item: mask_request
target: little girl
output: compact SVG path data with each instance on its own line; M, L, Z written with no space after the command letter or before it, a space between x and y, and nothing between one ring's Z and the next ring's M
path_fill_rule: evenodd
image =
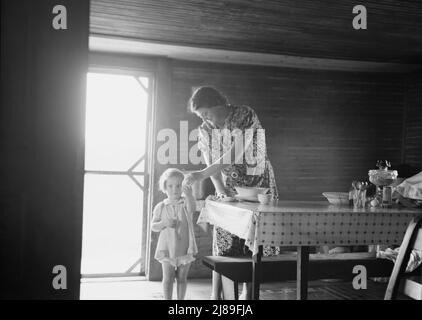
M182 186L184 175L179 169L170 168L165 171L160 178L159 182L160 190L167 195L167 199L161 202L156 205L153 212L152 231L160 233L155 254L155 259L162 263L163 277L163 283L164 299L168 300L172 299L173 285L175 278L177 282L177 300L183 300L185 296L187 285L187 276L191 262L195 260L194 255L198 253L194 232L192 220L192 215L195 209L195 203L190 186ZM185 198L181 196L183 191Z

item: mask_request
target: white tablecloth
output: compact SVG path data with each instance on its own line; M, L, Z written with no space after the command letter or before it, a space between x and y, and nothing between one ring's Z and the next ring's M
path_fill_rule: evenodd
M263 205L252 203L229 203L211 200L206 200L205 205L201 211L197 223L208 223L225 229L243 239L254 255L258 252L259 245L284 246L306 246L339 245L346 246L379 244L400 245L407 227L410 221L414 216L422 214L421 210L402 208L385 209L381 208L359 209L332 206L324 202L301 202L281 201L274 205Z

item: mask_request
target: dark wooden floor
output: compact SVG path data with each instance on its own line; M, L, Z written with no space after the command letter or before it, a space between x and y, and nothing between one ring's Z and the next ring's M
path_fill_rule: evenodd
M81 284L81 299L103 299L156 300L163 299L161 282L157 281L148 281L143 278L135 279L108 279L84 280ZM387 284L368 280L368 285L366 290L354 290L351 282L337 281L326 281L320 280L310 282L308 292L309 300L382 300L386 289ZM293 282L273 283L263 284L261 287L260 296L261 300L296 300L296 284ZM190 300L209 300L211 292L211 279L189 279L186 299ZM406 299L400 295L399 299Z
M311 300L381 300L383 299L387 284L370 281L368 280L367 289L354 290L351 282L337 281L323 281L313 281L309 283L308 294L308 299ZM266 284L262 289L260 295L262 300L296 300L296 282L285 282L283 283Z

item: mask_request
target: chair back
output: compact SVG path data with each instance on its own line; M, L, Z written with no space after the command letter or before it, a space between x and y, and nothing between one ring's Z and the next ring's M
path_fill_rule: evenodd
M396 300L399 291L411 298L417 300L422 300L422 266L420 266L415 270L409 273L406 273L406 269L413 249L422 251L422 214L411 221L407 229L402 243L400 247L399 253L392 272L388 285L384 299L387 300Z

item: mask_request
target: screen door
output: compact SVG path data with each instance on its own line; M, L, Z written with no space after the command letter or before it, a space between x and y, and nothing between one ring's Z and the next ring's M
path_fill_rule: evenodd
M81 273L83 277L110 276L127 276L144 274L145 238L145 217L147 205L148 175L148 136L152 103L152 79L151 75L98 72L88 72L87 79L86 124L85 139L85 164L82 257Z

